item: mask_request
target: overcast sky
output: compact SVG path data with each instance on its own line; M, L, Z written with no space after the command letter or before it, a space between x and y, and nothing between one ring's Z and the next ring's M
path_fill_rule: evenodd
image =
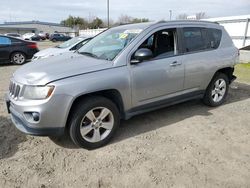
M232 16L239 15L250 14L250 0L147 0L110 0L110 16L112 20L116 20L121 14L126 14L133 17L137 17L141 18L146 17L153 21L164 19L169 19L169 10L173 10L173 19L179 14L186 13L191 15L197 12L205 12L210 17ZM47 1L41 0L2 0L0 7L0 23L7 21L26 21L35 20L53 22L59 22L69 16L67 15L79 16L88 19L90 14L92 16L97 16L103 19L106 19L106 0L51 0Z

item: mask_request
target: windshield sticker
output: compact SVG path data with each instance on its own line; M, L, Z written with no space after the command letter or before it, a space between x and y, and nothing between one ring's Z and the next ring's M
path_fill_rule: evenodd
M119 36L120 39L124 39L127 38L128 34L126 33L121 33Z

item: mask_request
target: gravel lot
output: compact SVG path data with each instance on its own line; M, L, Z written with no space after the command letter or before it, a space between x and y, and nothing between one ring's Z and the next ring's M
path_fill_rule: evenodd
M11 75L19 66L6 65L0 67L0 187L29 187L33 188L42 187L156 187L250 187L250 89L250 85L236 82L231 87L228 98L227 103L217 108L210 108L204 105L198 100L188 102L135 117L128 121L124 121L112 142L105 147L92 151L76 148L68 138L60 140L52 140L46 137L36 137L24 135L14 128L7 114L3 97L8 88L8 81Z

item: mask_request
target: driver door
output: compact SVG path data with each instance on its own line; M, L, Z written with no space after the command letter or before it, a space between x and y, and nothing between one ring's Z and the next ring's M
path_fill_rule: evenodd
M132 85L132 100L133 106L139 106L147 104L166 99L170 97L176 96L183 90L184 78L184 67L181 56L178 56L178 40L177 29L163 29L152 34L147 40L143 42L139 48L146 48L150 49L153 53L153 57L149 60L141 62L140 63L131 65Z

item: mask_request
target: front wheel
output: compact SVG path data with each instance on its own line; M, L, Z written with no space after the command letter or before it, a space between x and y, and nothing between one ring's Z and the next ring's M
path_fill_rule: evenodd
M221 105L225 100L228 92L229 86L229 80L227 76L225 74L221 73L217 73L212 80L209 85L204 96L203 101L206 105L214 107L217 106Z
M119 112L115 104L107 98L101 97L96 96L96 97L87 98L76 105L72 111L69 126L69 130L70 136L73 142L77 145L83 148L90 149L94 149L106 145L110 141L119 125L120 121Z

